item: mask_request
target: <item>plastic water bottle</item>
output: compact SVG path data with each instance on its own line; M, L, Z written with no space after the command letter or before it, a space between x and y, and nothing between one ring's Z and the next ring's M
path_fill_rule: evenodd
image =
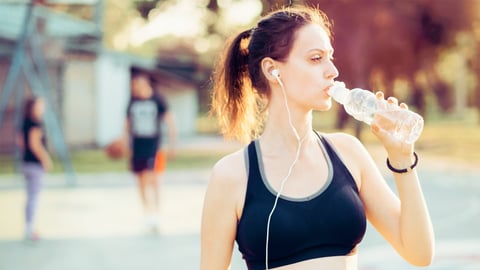
M370 91L358 88L350 90L346 88L343 82L336 81L329 92L333 99L343 105L347 113L356 119L364 122L370 125L376 115L378 119L380 128L388 132L401 141L408 143L414 143L419 137L423 129L424 123L423 118L418 114L409 110L403 109L396 105L389 104L386 100L378 100L375 95Z

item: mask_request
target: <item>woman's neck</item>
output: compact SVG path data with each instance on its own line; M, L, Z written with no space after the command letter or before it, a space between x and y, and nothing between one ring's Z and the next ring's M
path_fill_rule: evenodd
M271 146L273 148L280 146L295 152L301 140L303 145L315 138L312 129L312 111L303 112L299 112L299 110L290 110L290 114L292 127L289 120L288 111L278 106L278 110L273 106L271 106L261 139L265 147ZM295 128L295 133L293 129L293 128Z

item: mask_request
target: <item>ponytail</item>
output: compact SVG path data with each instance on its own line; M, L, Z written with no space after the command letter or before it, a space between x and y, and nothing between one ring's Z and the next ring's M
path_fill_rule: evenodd
M279 61L283 61L287 59L294 42L296 32L302 27L309 24L318 24L330 35L330 24L326 15L318 9L305 7L297 8L285 8L268 14L259 21L253 30L244 31L228 42L223 53L217 63L213 77L214 84L213 88L211 113L217 116L222 133L228 138L232 138L247 142L258 135L261 129L271 95L271 91L269 83L261 69L261 63L266 56Z
M246 30L238 35L232 40L227 45L215 68L213 76L214 86L213 84L212 105L211 112L217 117L222 133L228 138L236 139L243 142L247 142L257 135L258 130L257 123L258 114L257 97L256 91L253 89L251 80L249 74L248 62L249 57L248 46L252 30Z

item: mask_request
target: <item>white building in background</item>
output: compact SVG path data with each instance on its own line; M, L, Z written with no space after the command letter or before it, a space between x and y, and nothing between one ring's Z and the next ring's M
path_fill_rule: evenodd
M35 9L36 16L44 17L43 49L49 73L49 79L52 83L53 107L61 124L64 137L69 148L102 147L121 135L124 130L126 109L130 96L130 76L132 68L139 68L150 73L156 82L155 88L165 96L176 119L179 136L187 137L196 134L196 122L199 106L198 92L193 78L196 71L194 63L160 63L154 59L144 59L131 55L109 51L101 47L101 33L94 23L76 18L40 6ZM0 4L0 97L12 62L17 38L20 33L26 5L17 4L13 5ZM12 152L15 139L14 118L16 111L15 93L13 93L6 108L0 128L0 152ZM25 79L21 75L17 83L23 87L26 94L31 94L31 89L21 81Z

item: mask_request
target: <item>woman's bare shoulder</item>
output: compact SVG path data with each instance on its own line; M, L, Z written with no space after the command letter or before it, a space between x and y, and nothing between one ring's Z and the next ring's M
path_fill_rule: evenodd
M246 167L244 153L244 149L242 149L225 156L215 163L212 169L211 177L210 181L223 186L230 189L236 187L240 184L244 184L246 180Z

